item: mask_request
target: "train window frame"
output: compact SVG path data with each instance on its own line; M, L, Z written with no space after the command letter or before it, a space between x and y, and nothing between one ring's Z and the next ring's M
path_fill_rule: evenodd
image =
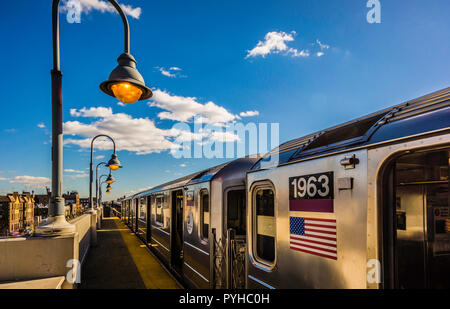
M163 195L156 195L155 198L155 224L159 226L163 226L164 224L164 208L165 196ZM161 213L160 215L161 221L158 220L158 200L162 201L161 202L160 205Z
M249 249L250 260L254 266L265 271L270 272L274 269L277 263L277 243L278 237L277 228L278 208L277 195L275 187L273 183L269 180L263 180L252 184L250 191L251 193L251 207L248 208L251 210L249 221L251 224L250 230L251 237ZM256 204L256 195L258 191L264 190L268 190L272 190L274 198L274 204L273 202L274 212L274 229L275 233L274 240L274 261L268 261L258 256L257 251L257 227Z
M202 241L207 242L209 239L209 232L211 224L210 225L211 219L211 197L208 189L207 188L203 188L199 191L198 195L199 215L199 225L198 230L199 236ZM204 236L203 230L204 220L203 201L202 197L205 195L208 195L208 234Z
M223 224L223 228L225 232L229 227L228 225L229 205L230 200L229 199L229 193L233 191L244 191L244 204L245 210L244 214L245 216L244 221L245 229L245 233L241 234L236 233L237 236L246 236L249 229L247 218L248 209L247 200L247 194L246 187L241 185L239 186L235 186L229 187L224 190L223 197L224 213Z

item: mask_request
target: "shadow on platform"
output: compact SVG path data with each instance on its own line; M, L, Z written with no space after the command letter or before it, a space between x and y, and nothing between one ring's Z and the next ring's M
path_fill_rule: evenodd
M102 222L102 228L97 231L98 245L89 249L88 255L82 268L80 289L177 289L181 287L149 251L125 225L117 218L104 218Z

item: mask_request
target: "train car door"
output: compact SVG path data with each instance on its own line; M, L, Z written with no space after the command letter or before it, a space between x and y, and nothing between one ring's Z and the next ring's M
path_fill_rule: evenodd
M417 288L450 288L450 240L449 177L450 149L419 151L401 156L394 161L390 169L386 183L391 187L385 193L389 196L385 200L389 210L385 219L389 230L385 230L385 248L388 273L385 276L387 287L404 289Z
M171 265L176 272L181 275L182 270L183 258L183 202L184 202L182 190L177 190L172 192L172 212L171 247Z
M245 258L246 236L246 194L245 187L237 187L226 190L225 194L226 202L225 227L225 231L227 231L227 257L226 261L227 267L226 284L227 288L233 288L240 289L245 287Z

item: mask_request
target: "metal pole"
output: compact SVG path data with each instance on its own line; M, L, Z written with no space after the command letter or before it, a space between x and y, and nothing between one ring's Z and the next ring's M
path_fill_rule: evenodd
M98 208L98 183L99 185L98 180L99 182L98 175L98 170L99 166L103 164L105 165L108 163L104 162L99 162L101 163L97 164L96 169L96 197L95 195L96 199L96 208Z
M90 178L89 191L89 195L90 211L92 212L94 208L93 207L93 197L92 193L93 177L93 144L95 140L99 137L106 137L110 139L113 143L114 151L113 153L115 154L116 148L115 142L110 136L103 134L99 134L92 139L91 143L90 162Z
M52 236L66 234L71 234L75 232L75 227L67 222L65 218L65 202L62 196L63 146L63 130L62 107L62 73L60 70L60 53L59 30L59 6L60 0L53 0L52 5L52 35L53 57L53 68L51 72L52 115L52 189L49 207L49 214L48 223L35 229L35 235L46 236ZM124 26L124 49L125 53L129 53L130 49L130 39L129 26L127 18L119 4L114 0L108 0L118 12L122 19ZM92 210L92 191L90 188L90 201ZM91 173L91 182L92 180L92 171Z

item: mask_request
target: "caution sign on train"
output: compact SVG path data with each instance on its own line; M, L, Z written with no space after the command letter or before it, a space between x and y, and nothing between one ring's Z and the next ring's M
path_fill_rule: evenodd
M294 177L289 177L289 207L290 211L327 212L325 213L330 213L334 212L334 181L333 172L325 172L323 173L313 174Z

